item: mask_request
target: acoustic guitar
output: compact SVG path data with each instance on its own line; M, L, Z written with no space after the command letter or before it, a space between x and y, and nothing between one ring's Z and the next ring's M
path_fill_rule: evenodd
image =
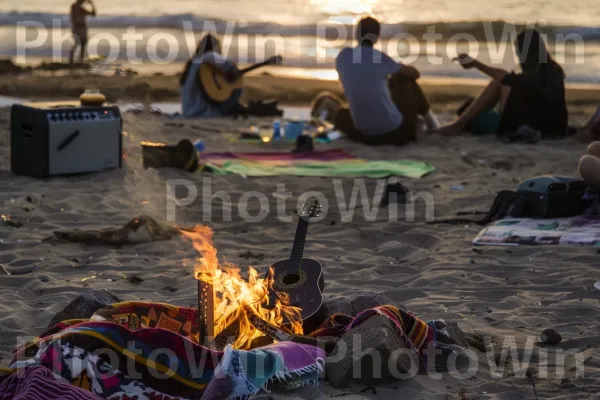
M281 56L274 56L263 62L250 66L239 71L238 78L234 81L227 81L226 74L214 65L207 63L200 65L198 72L198 76L199 82L204 92L208 99L215 103L222 103L228 100L235 91L243 88L243 76L249 72L267 65L279 64L283 61Z
M298 213L299 219L290 258L279 261L272 265L273 273L273 291L286 294L289 299L290 305L300 308L305 333L309 333L318 327L323 320L322 313L324 282L322 265L318 261L308 258L303 258L304 248L310 219L316 217L320 212L321 207L316 199L309 199Z

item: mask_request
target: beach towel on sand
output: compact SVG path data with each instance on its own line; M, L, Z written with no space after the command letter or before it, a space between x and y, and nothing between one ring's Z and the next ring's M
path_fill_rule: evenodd
M399 176L411 178L420 178L435 170L433 166L424 162L405 160L381 161L372 161L358 158L340 149L302 153L203 153L200 158L201 170L208 171L218 175L236 174L248 177L273 176L302 176L325 177L352 177L383 178L391 176Z
M579 216L569 218L547 219L509 218L497 221L482 230L472 242L477 245L583 245L600 246L600 216Z
M210 164L206 165L212 173L219 175L236 174L247 177L286 176L340 177L386 178L392 176L397 176L411 178L420 178L435 170L430 164L414 161L403 160L397 161L375 161L359 160L359 162L332 161L328 162L297 162L290 165L270 165L259 162L245 161L229 161L220 166Z

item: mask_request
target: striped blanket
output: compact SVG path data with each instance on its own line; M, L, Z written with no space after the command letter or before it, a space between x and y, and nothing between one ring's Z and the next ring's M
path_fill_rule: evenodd
M393 322L399 335L404 338L408 345L413 349L420 352L427 344L435 341L434 332L427 323L410 313L389 305L385 305L363 311L355 317L351 317L343 314L336 314L332 316L319 328L311 333L311 336L317 337L322 336L340 336L344 333L359 325L373 315L383 315Z
M89 398L151 400L164 399L238 399L252 396L268 384L283 384L290 389L317 382L323 371L324 351L314 346L292 343L279 343L248 351L236 350L230 347L221 353L196 344L198 328L195 309L179 307L157 303L130 302L115 304L108 308L100 310L89 320L74 320L64 321L46 331L36 339L17 349L10 365L13 373L0 374L0 400L19 396L23 399L34 400L52 397L35 397L41 380L27 378L41 367L51 372L50 376L42 374L46 386L54 379L62 384L54 387L59 399L65 385L75 387L74 398L86 391L90 394ZM17 374L25 377L29 384L14 385Z
M229 346L222 352L214 351L199 345L193 341L197 328L192 322L195 318L195 310L161 304L136 302L116 304L100 311L90 320L65 321L52 328L33 341L17 349L9 366L12 370L0 375L0 399L36 400L65 398L69 399L150 400L216 399L247 400L269 385L281 384L290 389L317 383L324 371L325 351L315 346L289 342L281 342L248 351L237 350ZM334 315L315 331L312 336L340 336L375 314L384 315L394 323L398 332L420 356L427 344L436 343L436 327L392 306L381 306L361 313L354 318L342 315ZM170 319L161 318L164 312Z

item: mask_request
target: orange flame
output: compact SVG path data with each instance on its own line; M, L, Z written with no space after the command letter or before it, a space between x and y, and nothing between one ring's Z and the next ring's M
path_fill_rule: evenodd
M215 294L214 303L214 332L215 336L234 323L239 326L233 347L241 349L249 349L253 340L264 335L251 324L247 313L252 312L270 324L286 332L303 333L299 308L291 306L286 296L277 294L274 306L268 306L271 299L269 294L273 284L272 269L266 278L260 278L258 273L253 267L248 267L248 281L242 278L240 269L234 265L228 263L220 264L217 255L217 251L213 244L213 230L207 226L199 225L192 230L180 231L183 235L191 240L195 248L201 255L195 265L195 278L212 285Z

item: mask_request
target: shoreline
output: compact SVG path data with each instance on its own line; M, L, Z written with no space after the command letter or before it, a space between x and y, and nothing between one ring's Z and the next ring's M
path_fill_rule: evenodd
M107 96L108 101L141 102L145 103L160 102L179 102L178 75L158 75L112 76L77 72L52 76L35 74L22 74L0 76L0 96L32 100L52 100L75 99L86 89L98 89ZM343 91L338 81L309 78L263 75L247 75L244 80L245 91L242 101L265 99L273 99L283 104L296 105L308 105L316 95L323 91L328 91L343 97ZM434 110L441 108L446 111L453 109L468 98L477 95L488 82L482 79L434 77L424 76L419 81ZM586 84L568 84L566 98L571 113L592 113L600 98L600 85Z

